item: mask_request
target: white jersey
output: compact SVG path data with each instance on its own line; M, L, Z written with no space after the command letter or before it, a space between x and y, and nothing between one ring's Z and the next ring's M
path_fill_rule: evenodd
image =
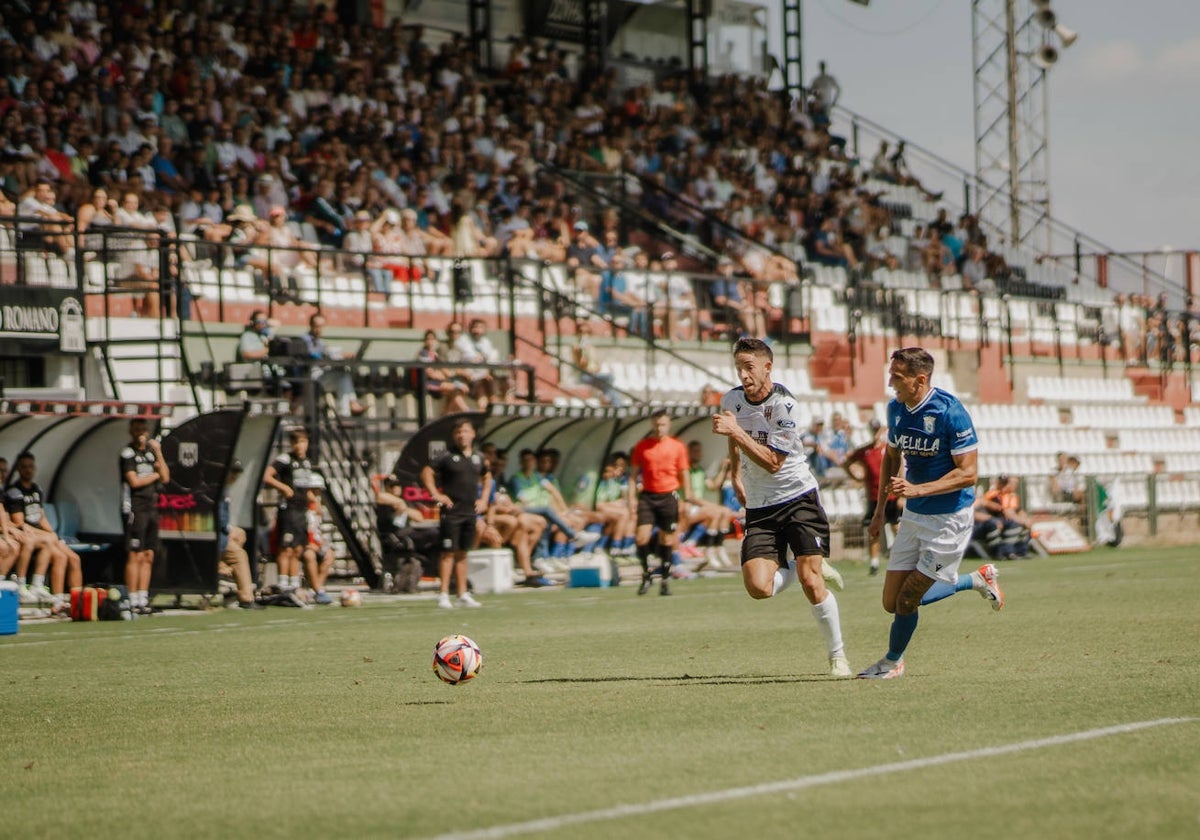
M796 400L783 385L774 382L768 396L759 403L753 403L747 397L742 386L732 389L722 398L720 410L733 412L740 427L748 432L756 442L786 456L782 466L776 473L770 473L751 460L744 452L740 453L741 477L746 496L746 508L753 509L777 505L794 500L817 487L817 482L808 465L801 440L801 428L796 419Z

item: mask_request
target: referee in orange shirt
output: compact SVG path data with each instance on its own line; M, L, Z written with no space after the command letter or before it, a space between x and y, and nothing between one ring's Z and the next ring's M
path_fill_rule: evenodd
M689 465L686 447L680 440L670 435L671 418L665 408L653 412L651 433L636 444L631 455L632 475L628 485L628 499L631 512L636 510L637 524L635 535L636 551L644 573L637 595L645 595L651 587L652 577L650 557L656 552L650 541L653 528L657 527L662 575L660 595L670 595L670 558L677 541L677 528L679 517L679 498L676 492L682 489L687 503L693 503L688 475Z

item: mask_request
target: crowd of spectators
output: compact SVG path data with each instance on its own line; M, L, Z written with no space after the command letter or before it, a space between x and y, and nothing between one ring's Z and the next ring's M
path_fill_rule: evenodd
M288 272L321 259L316 248L346 249L336 267L361 269L377 292L429 273L419 257L509 255L568 263L577 285L607 318L628 320L630 330L686 339L719 327L750 334L763 332L767 284L796 281L802 259L865 272L910 257L886 252L892 214L864 185L868 167L847 154L844 139L830 134L826 100L815 95L806 109L767 89L762 79L678 74L648 85L619 90L614 72L572 74L564 50L514 37L501 70L478 72L467 39L457 34L432 47L424 31L396 19L383 28L343 22L323 7L292 15L194 5L41 0L30 5L0 2L0 184L36 223L46 246L65 254L74 242L50 223L75 223L78 232L105 225L143 227L243 246L237 258L282 300L298 299ZM680 270L715 273L716 263L678 262L661 242L634 239L614 211L589 217L561 184L536 178L540 161L571 169L626 176L630 194L649 212L696 234L723 255L724 293L694 287ZM985 244L977 225L966 216L956 226L939 220L921 243L920 264L934 275L965 264L967 244ZM868 171L876 181L917 185L899 150L875 158ZM697 306L715 310L710 324L695 317ZM139 206L131 217L120 213L129 201ZM297 250L264 253L268 246Z
M164 295L181 275L172 261L155 257L156 237L196 236L188 256L247 267L278 302L304 302L295 274L314 269L360 272L375 293L435 274L426 258L510 255L567 264L577 292L599 316L630 333L676 339L765 334L783 315L770 285L796 282L804 262L845 268L852 284L867 284L879 269L924 273L934 286L953 275L969 290L991 295L1011 271L974 216L939 212L929 223L902 230L897 195L904 191L937 202L908 167L904 143L882 142L873 157L858 157L831 129L828 72L803 108L756 78L670 72L653 83L621 89L615 71L575 71L574 61L556 45L513 36L497 70L479 71L466 36L428 33L397 18L381 28L343 21L326 7L274 10L194 4L38 0L0 3L0 216L20 213L24 245L59 254L95 253L104 226L146 233L116 255L114 285L142 294L140 312L188 315L190 294ZM698 237L715 258L685 260L615 210L587 207L561 180L538 178L540 163L622 179L624 190L650 216ZM1119 301L1105 335L1130 360L1175 359L1195 342L1157 301Z

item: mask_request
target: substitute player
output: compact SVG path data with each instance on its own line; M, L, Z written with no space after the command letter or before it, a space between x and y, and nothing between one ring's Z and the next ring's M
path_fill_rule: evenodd
M688 475L689 465L686 446L678 439L670 435L671 417L665 409L658 409L651 415L652 433L639 441L631 453L632 477L628 485L628 497L630 512L636 510L635 544L643 575L638 595L645 595L651 587L652 577L650 557L656 553L651 542L652 531L657 527L662 574L659 595L670 595L669 583L671 556L678 542L679 500L676 491L683 491L688 506L694 503Z
M159 485L170 483L170 473L162 454L159 442L150 437L146 419L133 418L129 427L131 443L120 451L119 467L122 478L122 511L124 516L127 557L125 576L132 612L139 614L151 614L148 592L154 558L159 545L158 509Z
M275 557L278 574L278 585L281 593L291 593L291 601L302 607L307 603L297 592L301 584L301 560L304 547L308 544L307 509L307 488L312 485L314 467L308 456L309 437L307 430L301 426L288 430L289 451L282 454L267 467L263 481L265 486L273 488L280 494L275 525Z
M957 571L972 536L974 489L977 477L978 441L969 413L956 397L930 385L935 361L925 349L914 347L897 350L891 356L888 383L895 395L887 407L887 447L882 464L876 509L868 527L869 540L878 540L883 525L888 493L906 501L897 535L890 552L882 597L884 609L893 616L887 656L857 675L863 679L892 679L904 675L904 653L918 623L918 606L967 589L976 589L999 610L1004 603L994 566L986 565L976 572L960 578ZM907 467L904 475L899 474L902 454Z
M733 347L736 371L742 384L726 393L712 422L713 432L728 437L734 491L747 511L741 561L744 585L751 598L764 599L779 593L798 578L827 644L830 674L838 678L853 675L844 650L837 599L826 587L821 565L829 550L829 524L817 492L817 482L807 464L796 417L796 400L784 386L772 381L773 352L763 340L742 337ZM789 547L795 555L794 565L787 562Z
M420 474L421 484L440 507L439 537L442 551L439 561L440 590L437 607L448 609L454 608L449 593L452 571L454 574L459 605L471 608L483 606L467 592L467 552L475 546L477 517L487 512L487 501L491 495L492 478L485 458L472 447L477 433L470 419L461 418L452 425L450 447L423 468Z

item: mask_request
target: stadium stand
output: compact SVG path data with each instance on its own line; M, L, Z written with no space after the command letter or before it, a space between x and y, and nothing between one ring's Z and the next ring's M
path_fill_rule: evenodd
M982 439L981 475L1049 476L1058 452L1078 453L1086 473L1112 477L1200 471L1187 452L1199 449L1200 408L1166 404L1163 385L1136 379L1136 367L1162 374L1192 370L1191 322L1145 295L1122 296L1004 239L919 186L890 179L821 125L789 130L810 118L754 77L687 78L664 67L632 86L607 73L580 74L576 55L551 44L530 51L527 61L478 66L466 35L402 25L356 29L332 17L315 23L318 47L301 46L297 21L253 7L173 10L160 3L143 16L92 17L86 3L72 3L31 30L1 32L0 50L27 63L30 85L4 100L0 283L39 289L79 289L87 299L86 385L97 398L190 403L194 412L257 398L251 382L228 378L240 327L256 308L271 313L280 335L297 336L314 310L323 313L360 391L371 396L368 418L401 437L437 410L402 363L416 356L422 330L482 316L504 356L528 366L533 385L510 396L568 407L602 407L572 369L569 348L579 319L604 326L603 365L630 400L694 403L704 388L729 386L728 339L740 331L760 332L777 344L777 375L814 417L842 413L860 440L872 415L880 419L886 353L902 343L934 343L941 352L934 384L969 399ZM42 179L55 191L54 207L76 218L74 249L38 248L18 217ZM721 296L760 316L748 328L733 303L721 314L713 292L721 257L734 261L733 291ZM858 489L833 487L830 513L849 522L862 510ZM386 461L378 428L341 444ZM114 201L83 225L83 210L99 188ZM347 499L361 477L351 469L332 485ZM970 274L964 249L978 248L984 274ZM19 4L0 2L5 21L22 19ZM694 116L687 131L677 131L680 110ZM1175 501L1188 481L1164 484ZM334 417L339 436L354 425ZM129 194L142 209L125 213Z

